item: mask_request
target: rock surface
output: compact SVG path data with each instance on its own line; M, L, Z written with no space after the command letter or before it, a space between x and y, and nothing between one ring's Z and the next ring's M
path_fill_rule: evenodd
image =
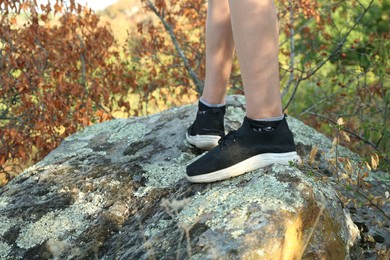
M363 254L355 248L359 238L359 232L331 185L312 177L299 166L284 166L276 164L233 179L211 184L191 184L185 180L185 166L201 154L185 142L184 132L195 116L196 107L192 105L176 108L151 116L116 120L94 125L68 138L42 161L27 170L0 191L0 259L47 259L51 258L70 259L172 259L176 258L209 259L239 259L243 258L266 259L333 259L357 259ZM332 141L290 116L288 121L298 143L301 156L307 156L306 148L316 145L324 151L331 149ZM243 98L239 96L229 97L225 123L228 130L239 128L244 114ZM347 150L342 148L340 152L354 156Z

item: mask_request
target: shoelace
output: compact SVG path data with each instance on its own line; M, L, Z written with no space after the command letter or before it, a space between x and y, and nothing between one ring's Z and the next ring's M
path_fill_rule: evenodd
M236 131L229 131L229 133L220 139L219 139L218 143L219 143L221 149L229 143L234 142L235 142L236 135Z

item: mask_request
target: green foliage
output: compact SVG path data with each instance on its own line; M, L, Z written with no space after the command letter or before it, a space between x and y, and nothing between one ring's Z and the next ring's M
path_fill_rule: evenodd
M388 171L390 154L389 149L389 114L390 110L389 55L390 44L388 40L390 36L389 18L390 6L386 1L365 1L346 1L342 2L326 1L318 1L320 19L306 19L301 15L296 17L294 21L295 34L294 39L295 62L293 66L295 81L300 83L293 101L288 107L289 112L330 136L334 136L334 129L330 128L328 124L335 124L338 117L343 117L346 122L344 129L351 135L351 143L342 143L362 155L367 156L374 151L378 152L383 160L382 169ZM291 49L286 43L291 41L291 35L285 34L280 37L287 42L281 46L281 53L290 55ZM290 98L291 89L284 97L285 104ZM285 86L289 83L286 76L283 80Z

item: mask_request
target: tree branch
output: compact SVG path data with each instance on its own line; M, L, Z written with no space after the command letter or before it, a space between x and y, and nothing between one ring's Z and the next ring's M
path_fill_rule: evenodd
M323 67L329 60L337 54L344 45L347 39L350 34L360 22L363 17L367 12L370 8L374 1L375 0L371 0L369 4L366 8L361 4L359 3L364 9L362 13L358 17L352 27L350 27L343 37L339 43L328 57L319 64L316 68L311 71L307 73L305 77L303 77L304 69L301 73L301 75L296 81L293 92L286 105L283 110L287 109L290 104L295 96L296 92L301 81L307 80ZM293 36L291 36L290 39L291 54L290 55L290 71L291 69L295 70L293 64L291 64L291 59L295 59L294 46ZM293 76L293 72L291 72L288 84L283 92L282 97L286 94L290 87L294 79ZM290 4L290 22L293 21L293 17L292 8ZM291 33L295 32L293 28L291 28Z
M371 0L369 4L366 9L362 4L363 11L358 17L352 27L350 27L339 43L338 43L336 47L328 57L324 60L314 69L307 74L305 78L304 76L301 80L305 80L309 78L313 75L320 69L333 57L337 54L344 45L347 39L350 34L360 22L363 17L367 12L370 8L374 1L375 0Z
M291 103L294 98L298 88L302 80L302 78L301 78L304 72L303 70L301 73L301 75L296 81L294 85L293 93L292 94L289 99L287 103L283 108L283 110L286 110Z
M348 129L345 128L342 130L348 133L356 138L357 138L367 144L371 146L375 149L377 150L378 149L377 145L371 142L360 135ZM308 112L308 114L324 119L329 122L335 125L337 125L337 122L325 116L317 114L318 113Z
M143 0L146 2L146 6L159 18L162 23L164 27L168 33L175 48L184 64L185 67L193 82L197 90L200 94L203 88L203 82L199 79L197 75L193 70L190 65L187 58L184 53L180 46L177 38L172 28L165 19L164 16L164 12L160 13L154 5L150 0Z
M293 26L294 22L294 7L292 2L289 3L290 15L290 63L289 70L290 74L288 82L282 93L282 98L287 94L294 80L295 51L295 39L294 41L295 31Z

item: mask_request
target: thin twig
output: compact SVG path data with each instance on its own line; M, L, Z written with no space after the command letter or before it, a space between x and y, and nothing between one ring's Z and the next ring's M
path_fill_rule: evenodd
M339 94L339 93L343 91L343 88L339 88L337 91L332 94L333 95L328 96L328 99L325 98L320 101L317 102L313 105L303 111L298 115L300 116L304 115L302 114L310 113L310 110L314 109L317 106L330 99L331 100L333 100L335 96ZM358 81L364 74L365 76L365 72L362 72L355 76L356 79L352 78L345 84L345 88L349 88L353 83L354 81Z
M304 71L305 70L301 71L301 76L299 77L298 78L295 83L294 86L293 92L290 97L287 103L284 107L283 110L286 110L291 103L294 98L298 88L302 80L302 78L301 78L304 72Z
M342 130L348 133L356 138L357 138L367 144L373 147L373 148L377 150L378 148L375 144L366 139L360 135L348 129L343 128L345 129ZM337 122L325 116L312 112L307 112L307 114L312 115L318 117L322 119L324 119L329 122L336 125L337 123Z
M175 48L184 64L184 65L194 84L199 94L201 92L203 88L203 82L199 79L197 75L193 70L190 65L187 58L184 53L180 46L176 36L173 30L173 29L164 18L164 12L163 10L161 14L150 0L145 0L146 4L146 5L160 20L168 33Z
M371 205L378 209L386 218L390 220L390 216L388 215L387 214L379 205L375 204L372 200L359 190L359 191L356 192L363 197L368 201L369 201Z
M325 207L321 202L320 210L317 216L316 217L313 227L312 227L308 236L305 241L304 245L302 249L301 254L299 259L301 259L308 245L311 238L314 233L316 227L325 208ZM321 196L323 197L322 193Z
M291 1L289 5L290 13L290 59L290 63L289 70L290 74L288 82L286 86L283 91L282 96L283 97L287 94L294 80L295 51L295 42L294 35L295 37L294 22L294 7L292 2Z
M336 47L328 57L324 60L314 69L305 76L307 77L304 77L300 80L305 80L309 78L313 75L320 69L333 57L337 54L344 45L348 37L355 28L360 22L363 17L367 12L370 8L374 1L375 0L371 0L369 4L366 9L363 7L364 10L363 11L358 17L352 27L350 27L341 40Z
M362 196L365 199L372 205L382 213L386 218L390 219L390 217L380 206L376 204L369 198L359 190L356 190L356 192L357 194ZM348 188L346 187L348 186L340 182L336 181L334 183L340 187L344 188ZM326 175L317 170L313 168L317 174L323 177L327 177ZM347 173L341 168L339 169L345 173Z
M367 7L367 8L362 7L364 9L362 13L357 18L355 23L351 26L331 53L326 59L319 63L319 65L315 68L309 72L307 73L305 77L303 77L303 71L301 75L297 80L295 84L293 93L286 105L283 109L287 109L290 104L295 96L296 92L301 81L307 80L308 79L312 76L318 71L329 61L337 54L344 45L348 37L355 28L360 22L363 17L367 12L370 8L374 1L375 0L371 0L371 1ZM289 84L286 88L290 88ZM288 91L284 91L283 94L284 94ZM292 78L290 78L289 83L291 79ZM291 64L290 67L291 69Z

